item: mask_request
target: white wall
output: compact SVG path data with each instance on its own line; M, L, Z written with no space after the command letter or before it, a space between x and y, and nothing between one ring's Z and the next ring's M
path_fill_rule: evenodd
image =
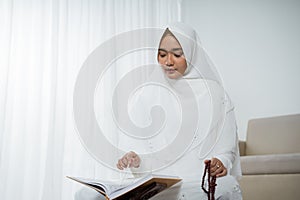
M216 65L223 79L224 84L236 107L236 113L239 130L240 139L246 139L247 124L249 119L289 114L296 113L300 113L300 1L284 0L248 0L183 0L182 20L196 29L201 39L211 58Z

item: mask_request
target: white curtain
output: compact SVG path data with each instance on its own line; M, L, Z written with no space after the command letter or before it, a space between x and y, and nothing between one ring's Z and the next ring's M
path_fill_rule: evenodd
M73 115L72 98L75 80L82 64L89 54L93 50L103 42L118 33L144 27L160 27L172 21L180 21L181 13L180 14L181 1L167 0L88 0L0 0L0 200L34 200L41 199L46 200L73 199L74 192L81 186L69 180L64 176L73 175L91 177L96 176L95 170L99 164L88 154L82 146L75 130Z

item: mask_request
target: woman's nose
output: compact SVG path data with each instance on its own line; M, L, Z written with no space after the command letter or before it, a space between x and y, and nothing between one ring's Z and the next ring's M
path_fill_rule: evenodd
M164 63L168 66L171 66L175 63L173 63L172 55L173 54L169 53L167 55L166 63Z

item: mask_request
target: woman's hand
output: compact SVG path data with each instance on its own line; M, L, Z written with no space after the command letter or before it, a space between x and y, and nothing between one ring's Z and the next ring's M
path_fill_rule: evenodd
M131 151L127 153L120 159L119 158L117 165L116 165L118 169L122 170L128 167L130 168L135 167L133 168L138 168L140 165L141 160L140 158L135 152Z
M211 172L211 176L221 177L227 175L227 170L223 164L220 160L216 158L212 158L211 161L210 168ZM207 164L205 163L209 162L209 160L205 160L204 163Z

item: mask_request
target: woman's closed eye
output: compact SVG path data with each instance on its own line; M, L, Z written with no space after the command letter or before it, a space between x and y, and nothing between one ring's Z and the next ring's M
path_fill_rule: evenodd
M178 58L182 56L183 54L184 53L180 53L168 52L170 53L176 57ZM168 54L166 53L159 53L159 55L162 59L163 58Z
M168 54L165 53L159 53L159 57L163 58Z
M178 58L182 56L184 54L180 53L182 54L174 53L173 54L174 56Z

